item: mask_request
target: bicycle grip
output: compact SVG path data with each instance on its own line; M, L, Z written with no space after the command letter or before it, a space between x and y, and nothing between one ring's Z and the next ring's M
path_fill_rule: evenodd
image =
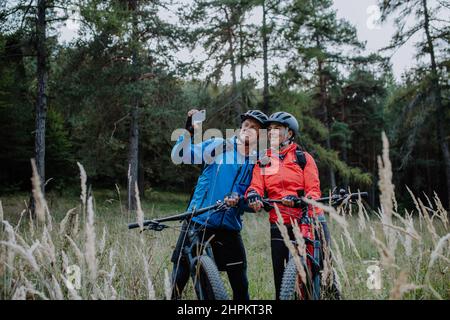
M132 229L140 227L139 226L139 224L137 223L132 223L128 224L128 229Z

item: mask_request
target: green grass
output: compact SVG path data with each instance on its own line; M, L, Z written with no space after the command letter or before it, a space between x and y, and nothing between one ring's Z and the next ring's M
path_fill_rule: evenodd
M175 227L158 232L145 232L141 234L136 230L127 230L127 223L135 221L135 216L130 216L125 209L126 197L122 194L120 198L116 190L98 190L93 192L95 200L94 204L96 235L97 243L101 242L103 230L107 231L105 251L97 253L99 269L109 272L113 266L109 263L111 250L113 253L112 261L116 266L112 285L117 292L117 297L123 299L147 299L147 292L143 270L143 257L148 258L151 276L158 300L164 298L164 273L166 268L170 273L172 269L170 257L178 236L180 223L174 222L170 224ZM344 281L342 274L338 269L345 299L387 299L400 271L405 271L408 275L408 281L425 287L405 293L404 298L411 299L436 298L424 283L424 278L431 253L435 246L424 225L420 228L417 220L415 225L423 241L415 243L412 257L407 257L401 244L397 246L396 259L397 270L382 270L383 286L379 291L367 289L366 281L368 276L367 267L372 264L380 264L380 254L370 238L371 234L368 230L361 233L358 229L358 223L356 217L348 217L349 231L362 259L358 259L342 235L342 228L333 221L329 222L332 234L336 241L342 254L348 281ZM244 226L242 234L247 253L250 290L251 299L274 299L274 293L271 260L269 226L267 212L244 214ZM57 252L58 261L43 271L44 278L61 272L60 252L63 248L72 263L76 262L76 256L65 239L57 234L58 224L70 208L78 207L81 216L79 196L60 196L51 193L46 195L53 220L52 238ZM189 199L189 195L151 190L141 202L147 219L183 212ZM433 287L445 299L449 299L450 276L448 262L439 258L430 274ZM28 194L15 194L0 199L3 204L5 218L15 227L20 219L20 213L25 207L24 200L28 200ZM0 263L0 298L10 299L21 280L17 273L8 271L4 264ZM16 257L15 263L33 284L36 290L44 292L48 289L42 279L33 274L29 267L20 257ZM41 237L37 230L33 237L29 230L29 218L22 217L18 232L30 244L33 239ZM381 234L381 226L377 221L376 217L372 215L370 223L377 235ZM84 298L91 298L92 288L84 284L80 294ZM74 239L82 250L84 247L84 233L80 232ZM195 299L194 292L190 283L185 291L185 298ZM436 221L436 230L441 237L449 231ZM5 261L6 257L3 253L0 261ZM448 256L448 245L443 255Z

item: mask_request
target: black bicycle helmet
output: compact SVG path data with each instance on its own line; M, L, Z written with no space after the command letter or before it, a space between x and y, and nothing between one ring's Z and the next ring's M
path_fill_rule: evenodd
M281 111L282 112L277 112L271 115L267 121L266 124L267 126L274 122L279 123L293 131L294 135L292 136L294 137L299 134L299 126L298 122L294 116L289 113Z
M267 115L262 112L258 110L250 110L245 113L240 115L241 119L241 122L243 122L247 119L253 119L257 121L264 127L266 126L266 121L269 119Z

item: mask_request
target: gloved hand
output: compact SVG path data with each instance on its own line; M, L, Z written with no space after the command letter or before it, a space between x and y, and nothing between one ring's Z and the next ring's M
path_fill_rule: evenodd
M297 196L289 195L283 198L282 199L282 204L288 207L294 208L298 208L301 206L301 202L299 198Z
M256 211L254 212L259 212L263 206L262 198L256 191L252 190L247 194L247 202L250 208L251 208Z
M225 204L230 207L234 207L238 205L240 197L238 193L234 192L230 192L232 193L227 194L224 199Z
M188 112L187 117L185 128L191 135L191 136L194 134L194 130L196 126L197 125L193 124L192 117L196 112L198 112L200 111L196 109L192 109Z

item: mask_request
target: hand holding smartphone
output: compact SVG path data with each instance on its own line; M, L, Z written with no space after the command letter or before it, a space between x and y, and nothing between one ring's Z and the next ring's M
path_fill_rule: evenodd
M202 121L203 122L206 118L206 111L204 108L203 110L191 109L188 113L188 117L186 123L186 128L190 133L192 136L195 128L198 128Z
M206 110L203 109L203 110L198 111L193 114L192 117L192 124L195 125L195 124L199 124L205 120L206 118Z

